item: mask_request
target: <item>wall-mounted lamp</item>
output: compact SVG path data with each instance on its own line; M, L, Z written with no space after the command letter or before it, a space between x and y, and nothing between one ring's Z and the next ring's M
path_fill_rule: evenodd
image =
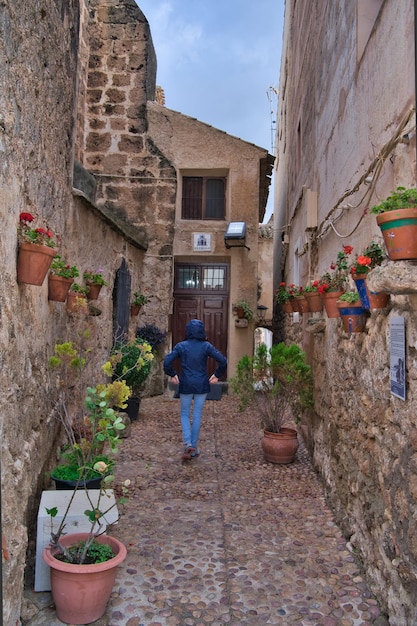
M244 247L250 250L250 248L246 245L245 241L246 233L246 222L230 222L225 233L224 238L226 248L237 247Z
M268 308L265 305L259 304L257 307L258 320L261 322L264 322L265 320L266 312Z

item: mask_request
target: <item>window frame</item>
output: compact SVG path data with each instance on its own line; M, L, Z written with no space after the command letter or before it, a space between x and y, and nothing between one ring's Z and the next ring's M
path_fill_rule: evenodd
M226 221L226 200L227 180L227 176L223 174L209 173L211 174L189 173L182 173L181 207L181 219L184 220L197 221L201 220L216 221ZM197 179L201 180L201 196L200 215L197 217L191 217L192 210L185 213L184 201L185 203L184 192L184 179ZM223 209L221 217L217 215L213 217L207 215L207 182L211 180L223 181Z

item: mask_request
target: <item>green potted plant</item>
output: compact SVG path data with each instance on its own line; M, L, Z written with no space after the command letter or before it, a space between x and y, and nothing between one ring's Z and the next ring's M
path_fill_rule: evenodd
M383 308L387 305L389 298L389 294L384 292L373 292L369 290L366 279L370 271L381 264L385 260L386 256L379 242L371 241L361 254L356 256L355 260L352 264L350 270L363 306L367 309L378 309Z
M282 310L286 313L292 313L293 309L291 303L292 297L287 287L286 282L282 281L279 285L275 292L275 303L282 307Z
M56 255L51 263L48 278L48 299L52 301L65 302L69 290L74 281L74 278L79 277L79 269L75 266L70 266L60 255Z
M113 349L108 362L106 363L104 371L108 375L124 381L131 390L131 396L127 404L126 410L130 418L134 420L138 418L140 402L140 395L143 384L149 375L154 357L151 345L138 337L132 340L123 342L117 342Z
M147 304L150 300L151 297L144 295L146 294L142 294L139 292L134 292L133 295L132 301L130 307L130 312L132 317L137 316L141 309L143 305Z
M32 222L36 219L30 212L21 212L19 216L18 236L19 248L17 263L17 282L39 286L43 284L45 278L51 263L56 254L55 248L56 244L53 239L53 234L50 229L41 227L33 228Z
M83 274L84 281L86 282L88 288L87 291L87 298L90 300L94 300L98 298L100 292L102 287L108 285L107 281L103 278L103 270L99 269L94 272L92 271L85 271Z
M125 428L122 418L113 407L124 406L131 391L122 380L84 388L87 371L87 357L90 353L88 330L78 332L76 344L71 341L56 345L49 362L57 384L53 415L61 422L68 441L61 465L61 476L76 477L71 486L72 492L61 518L55 522L60 512L57 506L49 506L46 510L51 519L51 542L43 551L43 559L50 568L51 576L51 588L58 618L65 623L84 624L97 620L103 614L114 583L117 566L126 558L126 547L115 538L104 534L106 530L106 514L117 505L110 492L120 496L117 503L122 505L126 497L130 480L125 481L109 491L114 484L113 470L120 432ZM66 522L81 489L88 504L84 514L90 524L88 532L71 534L65 534ZM89 479L96 477L98 484L91 486ZM82 406L78 405L84 391ZM51 473L53 477L57 472L56 468Z
M376 215L377 224L381 230L388 255L391 260L400 260L417 259L417 189L399 186L384 200L370 209L370 213Z
M246 319L250 321L253 319L254 315L252 308L250 304L247 300L243 299L233 304L233 310L240 319Z
M366 310L363 306L358 291L347 291L341 294L337 302L340 317L342 318L344 330L349 333L356 333L365 331L366 319Z
M299 420L300 412L306 408L312 406L313 398L312 375L310 366L306 362L304 352L295 344L286 344L282 342L272 346L269 350L265 344L259 344L253 356L244 355L238 362L236 375L230 381L232 392L239 397L239 407L241 411L251 408L258 417L264 435L261 443L266 460L275 463L289 463L293 461L298 445L296 429L286 426Z

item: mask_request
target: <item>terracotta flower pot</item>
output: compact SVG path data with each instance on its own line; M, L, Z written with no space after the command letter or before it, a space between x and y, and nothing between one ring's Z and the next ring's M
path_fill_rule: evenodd
M20 243L17 264L17 282L39 286L42 286L51 263L56 254L55 249L42 245L38 245L30 243Z
M287 464L293 462L294 458L299 446L296 430L291 428L281 428L280 433L274 433L264 430L263 433L264 435L261 441L261 445L263 450L265 459L270 462L278 464Z
M292 297L290 300L291 305L292 307L292 311L295 312L302 313L301 308L301 306L299 300L296 299L298 298Z
M388 255L391 260L398 260L417 259L417 207L411 207L385 212L377 215L377 223L381 230L384 240Z
M339 311L336 303L337 303L338 298L344 293L342 289L341 291L334 292L326 292L321 295L326 313L328 318L339 318Z
M50 566L51 580L51 589L58 619L69 624L87 624L98 620L104 613L113 588L118 566L125 560L127 553L125 546L115 538L107 535L101 535L96 541L111 546L116 556L109 560L98 564L80 565L65 563L56 559L50 546L46 547L43 552L43 560ZM89 533L76 533L61 537L60 541L65 547L87 539Z
M74 279L49 274L48 279L48 298L50 301L65 302L67 297L68 292L70 288L74 281Z
M295 298L294 298L298 304L299 308L299 312L303 314L307 313L310 311L309 306L307 299L303 296L295 296Z
M367 309L373 310L378 309L385 308L389 301L389 294L385 292L371 292L368 287L366 281L366 274L358 275L360 274L354 274L352 277L355 283L357 291L358 291L362 305Z
M130 315L133 317L137 316L139 313L142 307L141 305L137 305L131 304L130 307Z
M103 285L99 285L89 282L87 282L88 290L87 295L87 299L91 300L95 300L98 299L102 286Z
M306 292L304 295L307 300L309 307L310 312L322 312L323 308L323 302L321 297L319 293L317 292Z
M83 313L87 314L88 310L87 299L85 295L80 293L70 291L67 296L66 305L67 310L72 313Z
M286 302L281 304L281 307L284 313L288 313L288 314L293 312L293 308L291 303L289 300Z
M352 303L340 301L337 304L340 316L342 319L345 332L354 333L362 332L365 330L366 322L366 311L361 302L356 302Z

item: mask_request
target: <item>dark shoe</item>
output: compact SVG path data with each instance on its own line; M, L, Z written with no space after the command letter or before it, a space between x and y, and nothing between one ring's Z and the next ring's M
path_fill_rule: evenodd
M190 446L186 447L183 454L182 455L182 460L184 461L191 460L193 453L195 453L195 448L194 448Z

